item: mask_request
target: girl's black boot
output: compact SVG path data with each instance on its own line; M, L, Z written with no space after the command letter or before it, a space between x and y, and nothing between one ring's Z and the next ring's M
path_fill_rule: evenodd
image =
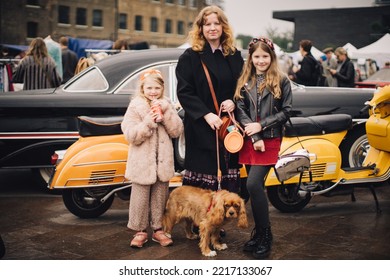
M271 227L266 227L268 228L263 228L261 233L261 237L258 241L252 253L255 259L263 259L269 256L269 255L271 251L273 238L271 230Z
M249 252L253 252L253 251L257 246L257 244L261 238L260 234L262 233L258 231L254 228L252 231L251 235L251 239L244 244L243 251Z

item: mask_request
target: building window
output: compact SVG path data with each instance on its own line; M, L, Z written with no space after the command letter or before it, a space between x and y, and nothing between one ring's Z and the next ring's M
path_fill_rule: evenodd
M103 25L103 11L101 10L95 9L97 10L93 10L93 20L92 24L93 26L102 27Z
M27 22L27 37L30 38L36 38L38 33L38 23L36 22Z
M196 8L197 6L197 0L189 0L189 7L192 8Z
M156 17L152 17L151 20L151 24L150 31L153 32L158 32L158 19Z
M170 34L172 33L172 20L168 19L166 19L165 24L165 33Z
M136 15L135 18L135 30L137 31L141 31L143 30L143 26L142 23L143 17L139 15Z
M168 4L173 4L174 2L174 0L165 0L165 3Z
M185 6L186 4L186 0L179 0L177 1L178 5Z
M127 29L127 14L121 13L119 15L119 29Z
M180 35L184 35L185 31L184 30L184 22L182 21L178 21L177 26L177 33Z
M87 24L87 9L85 8L77 8L76 11L76 25L81 25L86 26Z
M68 6L59 5L58 8L58 23L69 24L70 22L70 7Z

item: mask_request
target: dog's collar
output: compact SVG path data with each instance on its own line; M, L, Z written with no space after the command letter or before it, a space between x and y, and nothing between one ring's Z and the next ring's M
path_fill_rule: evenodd
M207 212L210 212L211 208L215 205L214 196L213 194L212 200L211 198L210 204L207 209Z
M207 209L207 212L210 212L212 207L215 206L216 202L215 203L215 198L218 193L218 191L214 193L213 193L210 203L210 204Z

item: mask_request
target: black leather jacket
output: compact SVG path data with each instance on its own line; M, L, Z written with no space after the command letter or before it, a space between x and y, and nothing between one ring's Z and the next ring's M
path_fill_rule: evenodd
M259 115L262 131L251 136L253 143L261 139L268 138L283 137L283 126L290 117L292 108L292 98L291 83L287 77L282 77L281 84L282 95L281 99L275 99L272 93L266 88L263 92L262 96L258 95L256 91L256 87L249 89L245 86L242 90L242 95L244 97L236 102L236 117L243 127L248 123L256 122L257 115ZM257 99L261 97L261 101Z

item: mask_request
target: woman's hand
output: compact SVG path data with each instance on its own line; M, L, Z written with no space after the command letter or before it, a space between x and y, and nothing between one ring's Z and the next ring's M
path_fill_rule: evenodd
M261 124L256 122L252 123L249 123L245 125L245 131L246 135L251 136L261 131L262 129Z
M235 105L233 101L229 99L226 100L221 103L221 106L222 112L233 112L235 108Z
M253 144L254 150L264 152L265 150L265 145L263 140L259 140L254 143Z
M204 118L209 125L213 130L218 129L222 126L223 122L222 121L216 114L212 113L209 113L205 115Z

